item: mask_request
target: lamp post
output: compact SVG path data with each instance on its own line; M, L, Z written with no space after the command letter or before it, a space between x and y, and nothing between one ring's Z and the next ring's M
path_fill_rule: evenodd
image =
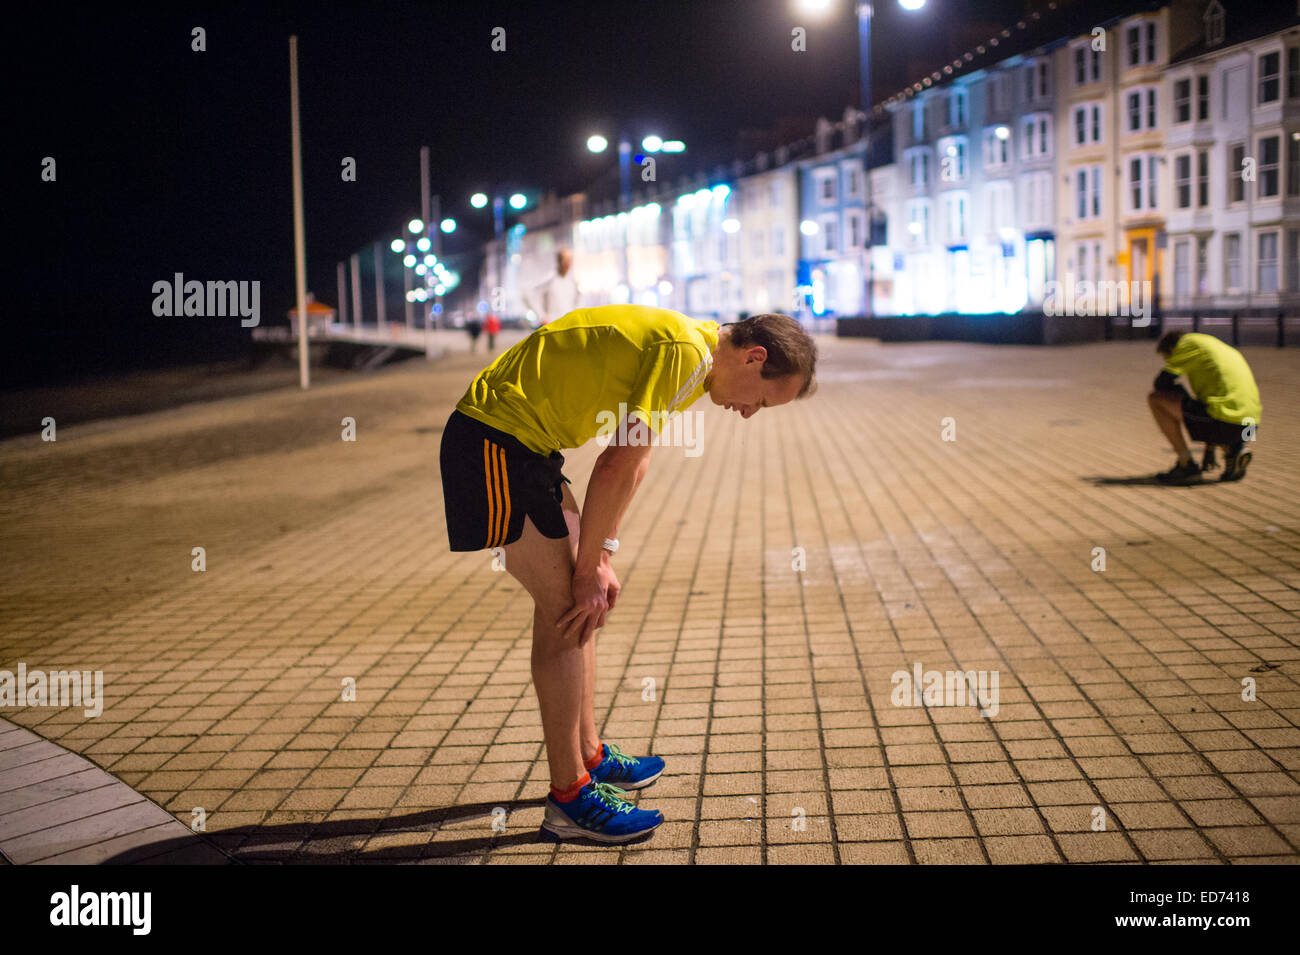
M870 176L870 168L872 137L871 34L874 5L870 0L858 0L856 5L859 33L859 68L860 106L865 118L863 136L866 142L866 152L863 165L865 202L868 219L867 225L866 282L866 309L868 314L874 314L874 264L871 241L871 211L874 207ZM827 0L800 0L799 7L802 12L815 15L824 14L828 6ZM898 0L899 8L909 12L919 11L927 0Z
M620 127L618 148L619 160L620 191L618 213L626 213L630 205L630 171L632 156L632 147L627 126ZM685 144L679 140L664 141L659 135L649 134L642 139L641 147L647 153L680 153L685 151ZM626 224L621 243L621 280L631 299L630 265L628 255L628 239L625 228L630 225L630 220L624 219ZM602 134L592 134L586 142L588 151L598 154L603 153L608 146L608 141Z
M524 193L516 191L508 195L498 187L490 198L485 192L477 192L470 197L470 205L476 209L484 209L490 202L492 207L494 235L492 272L496 280L496 287L504 288L505 249L502 240L505 230L505 212L507 204L513 211L520 212L527 208L528 198Z

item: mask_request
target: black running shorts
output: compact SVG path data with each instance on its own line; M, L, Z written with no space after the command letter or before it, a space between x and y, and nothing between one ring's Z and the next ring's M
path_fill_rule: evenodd
M1244 443L1243 438L1244 424L1227 422L1212 417L1204 403L1194 398L1189 394L1185 394L1182 403L1183 421L1192 440L1218 445L1224 445L1234 449L1239 447Z
M526 515L544 536L555 539L569 536L562 508L562 485L569 480L562 474L564 458L558 451L546 456L538 455L510 435L490 427L458 411L453 411L444 429L441 442L440 463L450 550L473 551L511 544L521 536Z
M1192 440L1236 449L1244 443L1243 433L1245 428L1244 424L1225 422L1212 416L1203 402L1196 399L1185 387L1161 388L1158 379L1157 390L1181 398L1182 419Z

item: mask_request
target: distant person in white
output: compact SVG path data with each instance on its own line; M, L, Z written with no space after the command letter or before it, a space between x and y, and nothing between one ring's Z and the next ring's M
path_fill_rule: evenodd
M572 272L573 254L571 250L565 249L557 253L557 273L535 287L527 297L526 304L538 315L538 325L544 325L564 315L578 307L579 293L575 277Z

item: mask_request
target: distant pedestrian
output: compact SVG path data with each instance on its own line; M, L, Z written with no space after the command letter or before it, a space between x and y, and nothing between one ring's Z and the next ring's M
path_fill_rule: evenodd
M573 254L571 250L565 249L557 252L557 269L555 274L525 294L525 304L537 314L538 325L544 325L568 313L578 307L580 297L576 279L572 272Z
M1219 481L1236 481L1242 479L1253 454L1244 448L1245 442L1255 438L1262 410L1258 386L1242 353L1215 337L1201 333L1168 332L1158 341L1157 352L1165 358L1165 365L1148 397L1148 404L1160 430L1172 444L1179 458L1175 467L1156 476L1161 483L1184 485L1194 483L1215 466L1215 445L1223 446L1226 460ZM1184 424L1192 440L1206 442L1202 465L1195 464L1183 435ZM1185 375L1196 395L1190 394L1176 379Z
M465 328L469 335L471 344L470 349L471 353L476 350L476 344L483 328L483 324L478 318L472 318L465 321Z
M501 323L495 313L489 313L486 318L485 329L487 336L487 349L490 354L494 351L496 337L501 328Z

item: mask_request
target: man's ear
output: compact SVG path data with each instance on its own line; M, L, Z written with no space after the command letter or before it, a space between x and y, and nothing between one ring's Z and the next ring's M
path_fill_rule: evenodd
M755 345L746 350L746 364L752 361L765 362L767 357L766 348L760 345Z

